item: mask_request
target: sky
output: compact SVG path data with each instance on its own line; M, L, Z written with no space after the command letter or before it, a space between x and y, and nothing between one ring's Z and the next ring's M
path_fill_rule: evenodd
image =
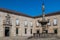
M42 5L42 2L43 0L0 0L0 8L5 8L9 10L13 10L17 12L20 12L26 14L30 16L37 16L42 14L42 7L41 9ZM52 12L56 12L60 11L60 0L44 0L45 7L45 14L52 13Z

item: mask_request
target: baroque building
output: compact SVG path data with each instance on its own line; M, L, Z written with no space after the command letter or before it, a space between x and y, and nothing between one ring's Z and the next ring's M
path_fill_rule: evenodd
M40 16L32 17L25 14L13 11L5 9L0 8L0 37L9 37L22 36L26 36L27 37L32 36L37 33L38 35L40 33L41 35L43 31L42 26L39 22L38 24L38 20L42 20L42 16ZM45 33L53 36L57 36L60 37L60 12L53 12L55 13L50 13L45 15L45 19L47 20L47 18L49 22L47 23L45 32L47 32Z

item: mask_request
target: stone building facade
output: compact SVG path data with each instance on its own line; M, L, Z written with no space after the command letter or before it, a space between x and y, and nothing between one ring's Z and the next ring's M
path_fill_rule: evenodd
M6 9L2 9L1 7L0 12L0 37L7 37L8 35L8 37L21 36L25 36L30 37L28 36L33 36L34 33L42 33L42 28L41 24L38 23L38 20L41 20L43 18L40 16L32 17L24 14L13 11L8 10ZM47 20L48 18L49 22L46 26L46 30L47 28L46 33L53 33L57 35L58 36L60 36L60 12L56 12L54 13L46 14L45 20L46 19Z

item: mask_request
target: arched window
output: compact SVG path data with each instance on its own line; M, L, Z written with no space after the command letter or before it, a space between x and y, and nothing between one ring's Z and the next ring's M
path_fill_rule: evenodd
M17 17L16 21L16 25L19 26L19 19Z
M49 21L47 25L50 26L51 25L50 20L49 18L48 21Z
M55 26L57 25L57 20L58 19L54 18L53 23L54 27Z
M24 23L25 27L28 26L28 23L25 19Z

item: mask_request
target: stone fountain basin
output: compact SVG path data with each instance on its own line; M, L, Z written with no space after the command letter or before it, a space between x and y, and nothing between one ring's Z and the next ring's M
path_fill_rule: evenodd
M45 25L49 22L47 21L39 21L38 19L38 21L41 25Z

